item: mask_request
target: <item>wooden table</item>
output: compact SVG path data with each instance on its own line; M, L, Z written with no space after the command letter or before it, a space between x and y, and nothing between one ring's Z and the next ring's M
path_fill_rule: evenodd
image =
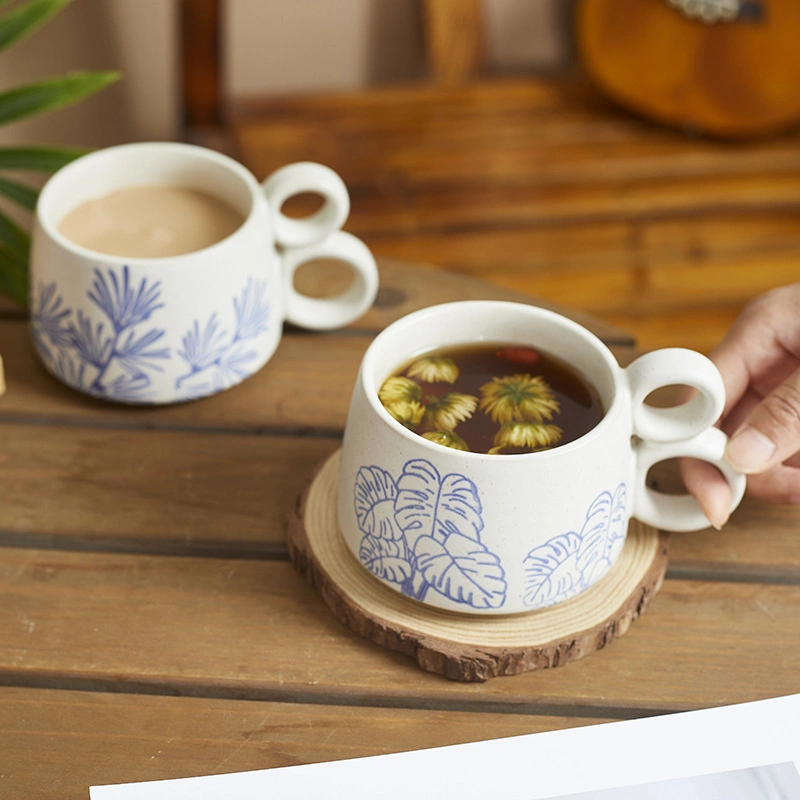
M746 501L723 532L673 536L669 577L644 616L610 646L568 666L480 683L457 683L422 671L408 658L385 650L345 629L286 560L285 521L316 466L338 447L358 363L371 337L389 321L423 304L474 297L520 297L469 279L384 261L379 305L350 330L325 335L288 331L275 358L259 374L230 392L187 405L158 408L129 408L102 404L66 389L45 374L32 353L25 318L7 311L0 321L0 343L8 386L0 411L0 798L86 799L89 785L256 769L421 748L764 698L800 690L800 551L796 536L800 510ZM599 334L621 348L632 344L619 330L587 321Z

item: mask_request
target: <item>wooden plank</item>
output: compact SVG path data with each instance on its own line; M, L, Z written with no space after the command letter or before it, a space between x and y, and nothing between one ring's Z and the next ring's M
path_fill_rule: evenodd
M278 100L240 118L235 125L242 160L261 176L283 163L307 158L324 161L342 174L352 194L352 213L347 226L381 256L428 262L577 309L629 328L646 347L679 344L706 350L718 341L744 302L771 287L795 280L799 253L800 161L797 131L758 142L725 143L687 137L635 119L600 101L580 79L572 78L488 81L456 90L393 89ZM690 334L705 319L705 329Z
M800 523L800 510L794 506L770 504L747 496L724 528L718 532L712 529L694 533L672 535L670 546L670 568L672 574L700 577L729 575L745 580L750 579L798 582L800 576L798 556L796 552L796 532Z
M607 315L609 321L624 326L635 332L638 341L645 351L664 347L686 347L707 354L720 342L739 314L743 303L738 303L729 306L701 308L644 313L633 309Z
M713 299L721 303L741 301L776 285L792 282L797 276L797 264L800 257L800 222L796 215L763 214L756 217L716 217L690 220L656 220L639 223L603 224L590 223L560 228L494 229L473 229L452 234L384 237L371 244L380 255L419 261L424 256L441 267L539 297L544 296L568 306L603 313L630 308L633 299L647 304L647 310L682 309Z
M32 800L87 800L89 785L155 780L271 768L384 754L595 724L600 720L584 718L420 710L344 707L212 699L7 688L0 688L0 750L3 754L2 796Z
M721 215L706 218L659 220L613 224L588 223L554 228L532 227L525 229L474 228L463 231L379 238L370 245L379 255L410 259L428 258L450 270L584 312L633 333L639 345L647 349L662 346L686 346L706 351L718 342L747 301L771 288L795 282L800 258L800 224L795 214L781 213L738 217Z
M43 419L78 420L121 427L186 428L208 427L244 431L266 428L282 428L284 432L312 429L329 433L343 430L351 392L362 356L370 340L365 336L328 336L316 334L291 333L284 336L277 353L263 369L243 383L226 392L191 403L154 407L132 407L96 400L65 387L47 373L38 361L28 341L27 324L19 321L0 321L0 331L8 390L0 405L0 421ZM324 397L309 384L310 380L326 380Z
M285 557L285 520L315 469L340 443L339 438L152 431L69 426L48 428L45 437L40 426L0 425L0 484L3 500L0 504L0 544L14 542L102 550L129 549L150 552L202 553L232 556ZM800 552L795 545L800 509L773 505L747 498L724 530L673 535L669 567L681 574L703 572L720 577L727 574L800 583Z
M460 190L470 192L476 200L486 191L491 202L516 190L537 197L535 189L586 191L590 186L607 195L622 184L646 192L654 203L666 192L665 201L685 184L698 193L680 192L688 203L709 205L709 199L729 205L748 201L746 187L764 185L764 178L775 179L790 192L790 183L779 179L800 169L796 133L761 143L727 144L687 138L620 114L617 110L585 103L585 97L563 101L540 112L522 103L513 108L491 96L491 90L501 91L497 82L480 94L472 89L448 94L424 88L414 95L389 88L360 95L336 95L326 104L314 98L263 107L263 117L238 119L234 124L241 159L260 178L287 162L309 158L322 161L341 173L355 198L368 191L374 204L363 213L377 217L391 210L380 199L425 202L428 196L440 201ZM724 198L718 189L741 182L741 196ZM626 198L618 193L604 214L614 214ZM525 196L512 196L518 206ZM449 213L445 203L439 213ZM354 215L361 213L354 202Z
M0 566L0 675L5 684L57 688L90 688L243 698L446 709L562 713L625 716L746 701L795 691L800 661L800 621L797 614L800 586L668 580L644 616L608 648L564 667L476 684L459 684L419 670L410 660L357 637L336 622L316 594L283 562L93 554L6 548Z
M0 483L3 499L0 505L0 543L16 542L36 546L48 545L94 549L121 549L166 552L285 557L285 521L315 467L340 444L339 439L180 433L98 429L91 427L51 427L44 432L40 426L0 425Z
M434 262L410 263L405 260L379 257L381 286L376 304L353 328L376 332L400 317L419 309L435 304L465 300L497 300L537 305L568 317L583 325L609 345L632 345L636 342L629 332L583 311L570 302L555 302L516 289L495 285L487 281L444 269Z
M533 159L555 172L569 161L590 160L595 168L610 177L611 167L605 168L598 162L613 155L621 178L665 173L651 157L656 154L683 175L700 174L707 169L731 173L784 169L799 163L792 147L797 139L797 132L754 143L719 143L714 140L691 138L624 114L575 76L563 78L484 79L462 87L439 87L422 84L373 88L354 92L336 92L233 103L232 120L244 159L259 175L276 167L272 154L290 161L299 152L321 152L351 164L353 175L368 177L366 167L389 154L410 159L388 164L433 164L435 154L443 157L433 168L435 174L479 175L494 178L501 175L519 179ZM504 159L503 154L522 155L521 173L513 173L513 159ZM457 162L466 149L478 157L475 163ZM484 160L494 151L493 173L486 173ZM351 146L370 141L372 148L361 152ZM449 167L458 163L457 173ZM418 137L410 144L409 135Z
M533 80L529 78L486 78L455 87L441 87L414 82L350 92L330 92L270 97L240 97L232 99L232 117L234 123L251 124L268 119L292 118L298 114L317 114L328 120L339 120L343 125L350 119L354 127L362 127L364 117L375 125L384 120L386 129L393 129L407 117L409 106L414 105L423 111L432 112L460 103L466 109L479 108L497 115L535 115L551 119L559 110L588 115L613 112L616 107L592 87L589 82L575 76L555 77L547 80Z

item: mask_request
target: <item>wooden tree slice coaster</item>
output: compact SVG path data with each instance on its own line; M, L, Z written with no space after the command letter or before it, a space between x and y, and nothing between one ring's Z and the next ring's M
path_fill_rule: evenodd
M340 454L338 450L318 468L301 498L296 513L290 517L287 536L290 559L298 571L310 581L338 620L354 631L384 647L412 656L421 668L453 680L476 681L564 664L601 648L626 632L632 622L642 613L661 586L667 566L668 534L632 520L623 550L611 570L594 586L572 599L549 608L521 614L490 616L451 612L430 607L394 591L370 574L349 550L337 525L336 498Z

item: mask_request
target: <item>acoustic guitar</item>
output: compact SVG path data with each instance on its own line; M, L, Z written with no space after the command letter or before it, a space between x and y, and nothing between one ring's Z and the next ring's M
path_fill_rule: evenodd
M630 110L652 120L687 131L734 139L777 132L800 120L800 0L579 0L576 12L576 38L581 61L590 78L608 96Z

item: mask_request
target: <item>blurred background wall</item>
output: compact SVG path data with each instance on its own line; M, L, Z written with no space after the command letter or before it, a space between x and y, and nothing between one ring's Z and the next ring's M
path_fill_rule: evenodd
M178 7L176 0L76 0L37 33L0 56L0 88L77 69L119 69L124 80L78 106L3 128L0 142L69 144L95 147L136 140L178 138L180 117ZM413 0L225 0L224 49L226 95L234 98L343 89L420 79L424 72L418 3ZM559 70L570 63L570 0L484 0L488 29L487 55L490 66L500 72Z

